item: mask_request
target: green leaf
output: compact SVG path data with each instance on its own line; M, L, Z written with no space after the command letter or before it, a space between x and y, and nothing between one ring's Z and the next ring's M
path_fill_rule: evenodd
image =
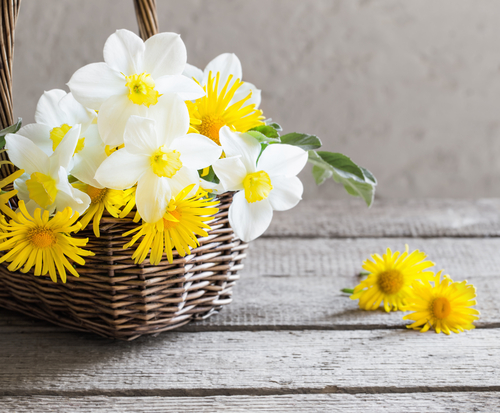
M312 170L313 176L317 185L320 185L324 183L324 181L331 177L332 177L333 173L330 169L325 169L316 165L313 165L313 169Z
M210 165L208 174L204 176L202 176L203 170L199 170L199 176L203 179L209 182L219 183L219 180L214 171L212 167Z
M297 146L305 150L312 150L320 148L322 144L320 140L317 136L294 132L281 136L281 143Z
M261 125L251 129L250 131L255 131L259 132L269 138L274 138L274 139L278 138L279 141L279 134L277 130L278 129L276 129L270 125Z
M364 181L365 179L363 172L350 158L342 154L323 151L318 151L317 153L323 160L336 169L356 176Z
M323 155L321 156L315 151L309 151L309 162L313 164L313 174L317 183L325 180L329 174L336 182L341 183L350 195L362 197L368 206L372 205L374 197L376 182L372 174L368 171L365 172L347 157L343 155L326 152L319 152ZM324 170L329 172L320 173L320 169Z
M18 118L18 122L2 130L0 130L0 149L2 149L5 147L6 139L5 141L5 136L10 133L16 133L21 128L22 122L22 118Z
M349 294L353 294L354 292L354 290L352 289L347 288L343 288L342 290L341 288L341 292Z
M267 126L269 126L273 127L276 131L281 132L283 130L281 126L277 123L271 123Z
M252 130L246 132L246 134L247 134L255 138L258 142L263 143L269 143L273 142L278 143L280 142L280 138L272 138L265 135L258 131Z

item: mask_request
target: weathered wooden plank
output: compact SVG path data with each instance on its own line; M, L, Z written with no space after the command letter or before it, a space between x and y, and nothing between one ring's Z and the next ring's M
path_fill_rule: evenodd
M352 287L359 282L358 274L363 260L374 252L382 252L389 246L395 249L403 249L405 242L411 242L411 248L421 248L456 280L466 279L475 284L478 294L478 308L482 313L478 327L500 326L500 303L496 295L500 288L500 239L470 239L444 238L440 239L342 239L259 239L251 245L243 274L235 289L233 302L217 315L207 320L186 326L183 331L194 331L225 329L326 328L384 328L404 325L401 313L365 312L359 310L356 303L339 292L341 288ZM28 331L64 331L56 327L0 309L0 332Z
M232 412L236 413L261 412L311 413L318 412L385 413L411 413L492 412L500 410L500 398L497 392L459 392L457 393L422 393L400 394L299 394L268 396L225 396L203 397L106 397L98 396L67 398L63 397L8 397L0 398L0 411L7 413L49 412L60 413L129 412L149 412L153 413L178 412L192 413L209 412Z
M318 200L314 201L303 201L296 207L289 211L275 213L272 224L264 236L269 237L277 236L336 237L467 237L500 236L500 199L457 200L449 199L401 200L377 200L369 210L359 198L351 200L333 201Z
M497 373L500 368L500 357L498 357L499 329L485 329L450 337L402 330L346 331L286 331L175 333L143 338L135 342L114 342L82 334L0 334L0 396L94 396L182 396L263 395L318 392L379 393L437 391L500 391Z

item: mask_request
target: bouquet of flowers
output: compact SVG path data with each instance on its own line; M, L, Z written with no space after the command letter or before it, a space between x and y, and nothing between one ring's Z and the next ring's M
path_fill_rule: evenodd
M234 54L222 54L211 61L203 71L187 63L186 47L178 34L160 33L144 41L128 30L119 30L108 38L104 47L104 62L89 64L76 71L68 83L70 93L57 89L45 92L38 102L34 123L21 127L20 122L0 132L10 161L19 169L0 183L1 189L13 183L14 189L0 194L0 240L1 262L7 262L9 271L33 272L34 276L49 275L54 282L59 278L66 283L67 272L78 277L77 266L86 264L83 257L94 255L86 248L88 239L78 238L77 232L91 224L96 237L101 236L100 223L104 214L137 223L136 228L123 234L131 239L123 248L136 248L132 257L137 265L149 258L150 264L156 265L165 259L172 263L174 252L183 257L199 244L198 237L207 237L211 218L217 211L217 196L228 191L235 192L229 211L229 221L237 236L246 243L258 237L269 227L274 211L283 211L294 207L301 199L304 187L297 176L309 160L316 183L321 184L330 177L344 186L349 194L362 197L369 206L373 200L376 182L372 174L342 154L320 151L321 142L316 136L300 133L281 134L283 129L260 111L261 91L252 84L243 81L241 63Z

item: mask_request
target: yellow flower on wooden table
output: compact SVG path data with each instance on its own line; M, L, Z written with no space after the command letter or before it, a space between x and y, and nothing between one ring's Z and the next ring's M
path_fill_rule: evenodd
M150 262L154 265L160 264L164 251L170 264L173 260L172 252L174 248L182 258L190 252L190 248L198 247L199 243L196 235L207 237L206 230L211 228L204 222L212 220L212 216L218 212L218 208L212 207L219 202L202 198L204 193L202 191L193 196L189 196L195 185L190 185L183 190L169 202L168 206L162 218L153 224L145 222L136 228L123 234L125 236L136 233L128 244L124 246L124 249L131 247L142 237L141 242L132 256L136 263L143 263L151 249Z
M382 302L386 312L396 311L405 305L405 299L410 295L412 282L418 279L427 279L434 274L426 270L434 265L434 263L426 260L426 253L416 250L410 253L407 245L405 252L401 253L397 251L393 253L389 247L382 257L378 254L373 254L371 257L373 261L369 260L364 261L363 268L369 273L368 277L355 287L350 299L359 299L359 307L365 310L376 310Z
M39 276L49 274L53 282L57 282L57 273L64 284L67 278L66 270L76 277L80 276L69 259L80 265L84 265L85 261L81 256L93 256L93 252L79 248L87 245L88 239L81 239L73 238L69 234L80 229L82 224L76 222L79 217L78 213L73 213L70 207L56 213L51 219L49 211L43 211L39 208L35 209L33 216L27 211L24 201L19 202L19 212L13 214L12 218L8 223L3 216L0 220L0 240L4 239L0 244L0 251L8 251L0 259L0 263L6 261L10 263L8 267L8 271L20 271L25 273L35 266L34 275Z
M455 282L445 274L441 279L442 270L431 279L424 282L418 281L413 284L411 297L407 299L408 305L403 309L413 311L411 314L406 315L403 319L415 321L406 327L426 332L432 327L438 333L443 332L448 335L452 332L457 333L476 328L472 323L479 318L479 311L471 307L476 304L476 292L474 286L466 283L468 281Z

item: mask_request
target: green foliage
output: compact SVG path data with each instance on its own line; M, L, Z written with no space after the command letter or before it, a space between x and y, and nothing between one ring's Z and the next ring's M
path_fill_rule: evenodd
M369 207L373 202L375 191L376 181L372 174L367 170L356 165L351 159L344 155L337 153L309 150L309 163L313 164L313 175L317 184L320 185L327 179L331 177L337 182L342 184L346 190L350 195L362 197Z
M307 151L316 149L320 148L322 144L320 139L317 136L300 133L293 132L288 134L281 136L281 143L297 146Z
M22 118L18 118L18 122L2 130L0 130L0 149L4 148L6 143L5 136L10 133L14 133L18 132L22 125Z

